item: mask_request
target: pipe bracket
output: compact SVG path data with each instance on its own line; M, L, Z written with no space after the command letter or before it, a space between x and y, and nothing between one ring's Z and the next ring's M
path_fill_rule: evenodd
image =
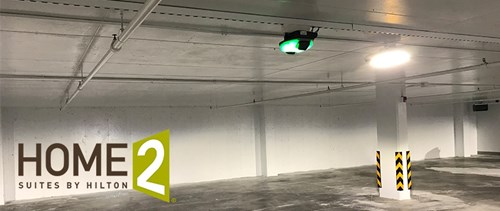
M121 42L118 36L116 35L118 34L113 34L113 40L110 46L111 51L113 51L115 53L121 50L121 47L117 48L116 46L115 48L115 44L118 42Z
M113 51L115 53L120 51L121 50L121 46L120 48L117 48L113 46L110 47L111 51Z
M488 61L487 63L486 58L482 58L482 61L484 65L488 65Z

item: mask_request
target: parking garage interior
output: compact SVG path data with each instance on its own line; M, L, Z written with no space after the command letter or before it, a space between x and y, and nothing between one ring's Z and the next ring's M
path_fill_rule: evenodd
M1 0L0 5L0 159L0 210L500 210L500 166L500 2L494 1L324 0L243 1L239 0L104 0ZM157 161L161 163L145 180L144 174Z

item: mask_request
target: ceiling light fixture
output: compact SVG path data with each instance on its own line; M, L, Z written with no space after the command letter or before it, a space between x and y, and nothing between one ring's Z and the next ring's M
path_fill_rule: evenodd
M395 67L403 64L408 62L410 60L411 56L409 53L403 50L389 50L377 54L371 57L369 61L369 64L373 67L379 69L385 69Z
M314 40L317 36L317 32L301 30L297 30L299 31L289 32L291 33L285 33L285 36L283 41L279 43L280 48L280 52L281 51L287 54L292 54L301 53L312 48L313 44L314 44Z

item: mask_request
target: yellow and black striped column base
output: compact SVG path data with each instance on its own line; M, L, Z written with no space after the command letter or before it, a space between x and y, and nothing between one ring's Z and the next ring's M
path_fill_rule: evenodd
M403 191L404 189L404 184L403 165L403 161L402 152L395 152L396 163L396 189L399 191Z
M406 151L407 168L407 173L408 189L410 189L411 191L412 187L411 175L412 176L411 166L410 151Z
M381 174L380 159L380 151L377 151L376 154L376 158L377 164L376 162L377 169L377 173L376 171L377 177L377 184L378 188L382 188L381 178Z

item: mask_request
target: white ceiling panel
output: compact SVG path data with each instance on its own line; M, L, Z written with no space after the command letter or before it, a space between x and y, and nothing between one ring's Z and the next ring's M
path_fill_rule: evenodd
M368 65L367 58L389 46L407 49L413 56L408 64L387 71L404 71L407 77L481 64L484 57L488 63L500 61L500 1L451 0L389 1L384 2L339 0L296 1L188 0L172 0L163 2L115 56L102 69L96 77L170 78L217 80L244 80L237 82L203 82L179 83L151 81L104 80L92 81L73 102L71 106L194 106L227 105L248 102L262 95L267 99L319 91L341 86L337 84L314 83L318 81L344 81L348 87L354 82L375 82L377 71ZM35 76L79 76L77 64L98 29L94 44L90 49L83 64L83 73L88 74L110 46L113 34L120 33L120 10L123 10L125 23L131 19L143 1L56 0L30 1L4 0L0 9L0 75L2 106L58 106L70 78L44 79ZM461 93L494 88L500 83L499 67L490 67L408 81L408 97L420 97L451 94L460 100ZM367 102L375 98L373 86L361 89L310 97L271 102L271 104L307 105L319 105ZM278 50L284 28L322 26L313 48L303 54L286 55ZM468 93L466 98L498 96L492 93ZM273 80L302 81L294 84L272 83ZM23 79L12 79L20 75L27 76ZM37 79L26 80L28 76Z

